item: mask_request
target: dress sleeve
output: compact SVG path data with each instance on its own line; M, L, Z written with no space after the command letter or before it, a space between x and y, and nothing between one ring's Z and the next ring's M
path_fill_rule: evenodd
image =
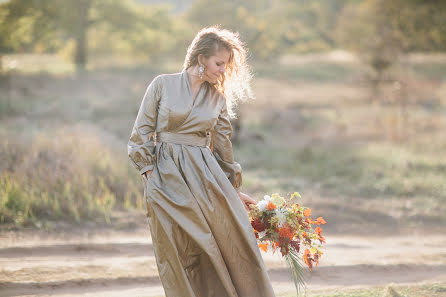
M212 132L212 147L213 153L222 170L223 170L233 186L237 192L242 185L242 169L239 163L235 162L234 159L231 139L232 133L232 128L229 117L226 103L225 103L220 113L216 124Z
M156 127L156 122L158 110L158 106L161 93L161 83L158 75L149 85L147 88L138 112L127 147L128 149L128 156L137 170L142 174L149 170L153 169L155 162L155 149L154 134Z

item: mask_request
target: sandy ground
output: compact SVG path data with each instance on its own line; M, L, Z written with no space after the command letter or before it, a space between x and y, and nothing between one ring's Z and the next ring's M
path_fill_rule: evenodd
M127 296L132 297L165 296L159 279L149 230L143 214L138 213L134 223L126 226L92 227L71 227L59 228L57 232L48 232L32 230L9 230L3 229L0 233L0 297L13 296L89 296L102 297ZM416 284L446 281L446 234L430 235L415 232L411 235L377 236L351 236L325 233L327 243L324 255L318 267L308 274L307 293L390 284ZM278 297L293 292L294 286L288 275L287 267L278 254L274 255L262 253L276 293Z

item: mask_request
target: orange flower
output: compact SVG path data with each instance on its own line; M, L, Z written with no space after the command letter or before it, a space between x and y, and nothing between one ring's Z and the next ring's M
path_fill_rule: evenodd
M305 209L303 213L305 217L309 217L311 214L312 209L310 208L306 209Z
M273 253L274 255L276 251L279 246L279 245L280 244L275 241L272 242Z
M306 249L303 256L304 260L308 267L309 267L310 271L312 270L312 261L311 254L309 249Z
M258 244L259 248L260 248L265 252L267 252L267 248L268 244L266 243L263 244L261 243Z
M309 238L307 233L306 232L302 232L302 233L304 240L310 244L311 244L311 238Z
M276 205L274 204L270 201L267 206L268 211L269 210L272 210L276 208Z
M322 217L318 217L317 219L317 223L318 222L321 224L325 224L326 222Z
M284 227L279 228L279 233L280 237L286 237L292 240L294 236L294 234L291 227L288 225L282 226Z
M316 265L315 264L316 268L318 266L319 258L319 254L317 253L316 252L313 256L314 261Z
M315 230L315 232L318 236L320 238L318 238L321 243L325 243L325 238L321 235L322 229L319 227L318 226Z
M306 220L307 223L311 224L315 224L319 225L320 223L317 221L312 220L310 217L307 217Z
M322 243L326 243L325 238L323 236L319 236L319 241Z

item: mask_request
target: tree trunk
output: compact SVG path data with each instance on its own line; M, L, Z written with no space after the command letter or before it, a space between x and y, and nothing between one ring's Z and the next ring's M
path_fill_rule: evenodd
M83 72L86 68L87 61L88 41L87 39L89 23L89 12L91 5L91 0L80 0L77 4L77 9L79 17L75 32L75 38L76 44L75 57L76 70L79 72Z
M242 122L241 123L242 116L241 109L239 105L237 105L236 110L237 118L231 120L231 124L233 128L233 132L232 137L231 139L234 144L239 144L241 139L240 134L241 134Z

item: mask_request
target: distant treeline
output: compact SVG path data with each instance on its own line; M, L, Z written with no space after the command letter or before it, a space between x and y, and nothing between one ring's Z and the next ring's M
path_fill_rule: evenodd
M173 3L148 5L147 1L123 0L10 0L0 4L0 53L58 53L74 61L80 68L84 68L90 56L107 55L127 55L146 61L156 61L161 56L183 56L189 43L199 28L220 23L224 27L240 32L242 39L247 43L252 59L271 60L283 54L330 50L334 48L343 48L361 53L365 50L391 52L432 51L446 51L446 1L440 0L243 0L222 1L218 0L196 0L186 6L178 8Z

